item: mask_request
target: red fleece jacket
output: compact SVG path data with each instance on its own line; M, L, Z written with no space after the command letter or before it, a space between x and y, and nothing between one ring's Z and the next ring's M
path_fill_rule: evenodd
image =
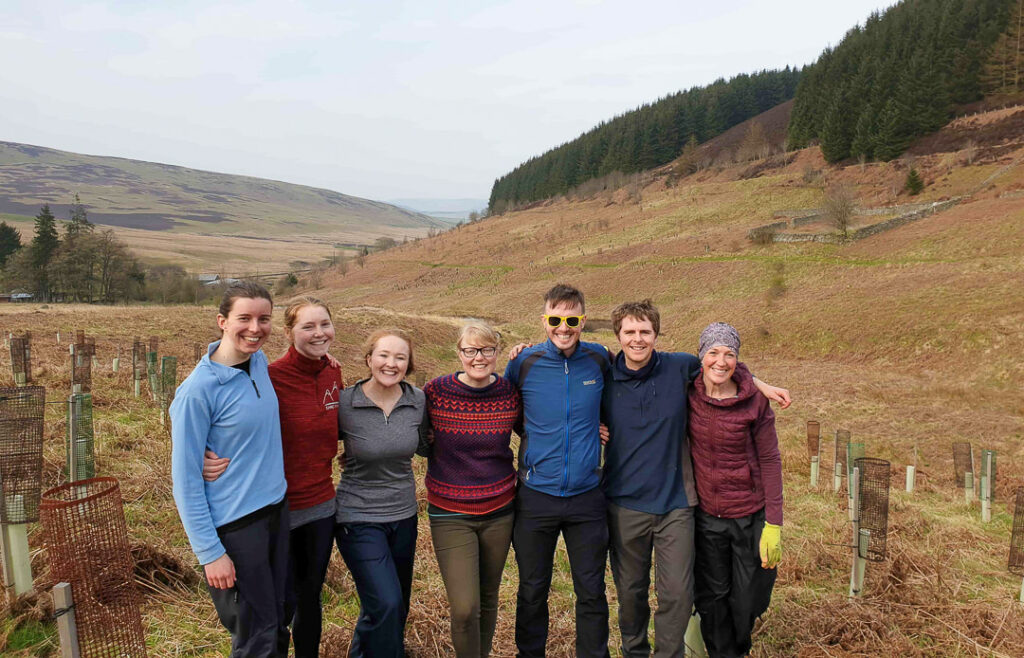
M698 375L689 391L689 433L699 504L703 511L722 518L741 518L765 508L766 522L782 526L783 518L783 496L781 460L774 423L774 414L767 399L755 387L752 376L744 364L738 363L732 378L738 387L737 397L718 400L707 396L702 376Z
M340 368L330 367L325 357L317 361L301 356L292 345L287 353L269 366L269 372L279 403L285 475L287 482L287 496L291 510L304 509L329 501L336 495L332 475L333 460L338 451L338 423L337 412L339 393L344 386Z

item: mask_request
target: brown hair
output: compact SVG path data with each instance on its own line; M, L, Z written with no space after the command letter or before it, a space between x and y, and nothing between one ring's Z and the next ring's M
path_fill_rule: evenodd
M303 295L291 299L284 313L284 325L286 332L293 329L297 321L299 311L308 306L315 306L322 307L327 313L329 318L333 321L332 315L329 306L321 300L315 297L307 295Z
M492 327L484 321L476 319L470 319L461 327L456 346L461 349L464 338L470 337L476 337L487 346L499 346L501 337L499 333Z
M547 292L544 297L544 301L552 307L562 304L569 305L577 305L581 308L581 313L585 313L585 306L583 293L574 287L567 284L558 283Z
M364 342L362 347L364 355L364 361L370 357L380 339L387 336L394 336L401 339L406 342L409 348L409 356L406 375L412 374L415 371L413 353L413 343L411 337L404 331L400 329L392 327L386 327L374 331Z
M640 321L646 320L651 322L655 336L660 335L660 313L654 305L651 299L645 299L641 301L634 301L622 303L613 310L611 316L614 334L618 336L624 318L631 317Z
M240 281L231 285L226 289L218 309L218 313L225 318L229 316L235 301L242 298L256 299L261 298L265 299L271 303L271 308L273 305L273 300L268 290L260 284L254 281Z

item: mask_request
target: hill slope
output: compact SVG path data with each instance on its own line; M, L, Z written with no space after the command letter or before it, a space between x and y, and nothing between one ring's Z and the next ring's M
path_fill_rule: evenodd
M49 203L57 218L67 218L67 208L77 192L94 223L114 227L129 244L143 251L166 249L165 259L196 265L198 259L210 266L223 264L224 253L217 250L207 258L197 259L193 256L200 242L177 234L232 236L227 252L256 251L255 263L281 262L256 240L278 238L306 244L296 252L312 249L315 254L329 252L332 243L369 244L382 234L400 239L423 235L432 227L442 227L444 223L417 212L324 189L254 178L120 158L83 155L23 144L0 142L0 213L25 217L36 215L42 203ZM176 234L172 240L144 233L169 232ZM25 224L19 226L26 235Z
M953 147L937 152L915 144L916 166L928 184L923 194L910 199L902 189L907 162L830 167L817 148L749 163L712 167L666 185L669 173L649 172L624 188L581 199L544 202L368 258L365 269L334 274L320 294L340 306L385 306L410 313L487 317L499 323L507 342L544 339L539 318L543 291L561 280L578 286L587 294L588 339L616 347L607 322L612 307L625 300L652 297L662 310L661 349L695 350L700 329L713 320L736 324L743 339L742 356L764 380L791 388L797 403L776 417L783 455L786 495L785 557L771 609L760 627L754 656L803 655L971 655L979 645L999 656L1018 655L1024 639L1024 611L1013 603L1021 582L1005 570L1013 492L1024 477L1024 241L1024 141L984 135L985 122L1002 135L1013 117L995 113L948 125L931 144ZM848 602L849 534L845 496L831 493L831 465L823 467L821 488L809 488L804 421L822 422L822 453L830 462L835 428L849 429L871 457L889 460L893 469L887 561L870 565L865 598ZM854 243L754 245L745 239L747 229L772 220L775 211L819 206L827 184L850 185L866 207L970 195L948 211ZM952 482L951 443L963 440L998 451L997 511L992 523L984 525ZM452 349L424 340L416 349L446 360L427 377L457 368ZM903 494L903 467L917 464L917 492ZM958 152L968 136L981 146Z

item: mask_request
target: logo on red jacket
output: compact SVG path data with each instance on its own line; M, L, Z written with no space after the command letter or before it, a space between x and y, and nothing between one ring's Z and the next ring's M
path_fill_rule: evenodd
M337 382L334 382L333 387L329 389L326 389L323 398L323 403L325 410L335 409L339 406L338 397L339 387Z

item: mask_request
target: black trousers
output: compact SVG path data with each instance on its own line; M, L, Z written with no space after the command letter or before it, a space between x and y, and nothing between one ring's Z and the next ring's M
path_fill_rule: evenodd
M698 509L696 517L695 606L700 615L702 635L710 658L734 658L747 655L751 648L751 634L755 621L768 607L778 570L761 568L759 543L765 517L763 509L754 514L736 519L723 519L708 514Z
M285 620L290 621L296 658L314 658L318 657L322 628L322 616L321 595L334 543L335 522L333 514L329 517L309 522L293 529L289 532L290 542L289 577L285 607Z
M570 497L554 497L521 485L517 494L513 541L520 578L517 600L515 637L519 656L523 658L541 657L545 655L549 619L548 598L552 577L554 554L559 533L563 535L568 554L576 599L576 656L580 658L608 658L608 606L605 594L605 568L609 538L604 494L598 488Z
M289 635L284 615L288 565L288 505L283 502L250 515L256 519L237 527L234 522L218 529L218 535L234 565L236 576L235 586L229 589L208 588L220 620L232 637L231 658L285 658L288 653Z

